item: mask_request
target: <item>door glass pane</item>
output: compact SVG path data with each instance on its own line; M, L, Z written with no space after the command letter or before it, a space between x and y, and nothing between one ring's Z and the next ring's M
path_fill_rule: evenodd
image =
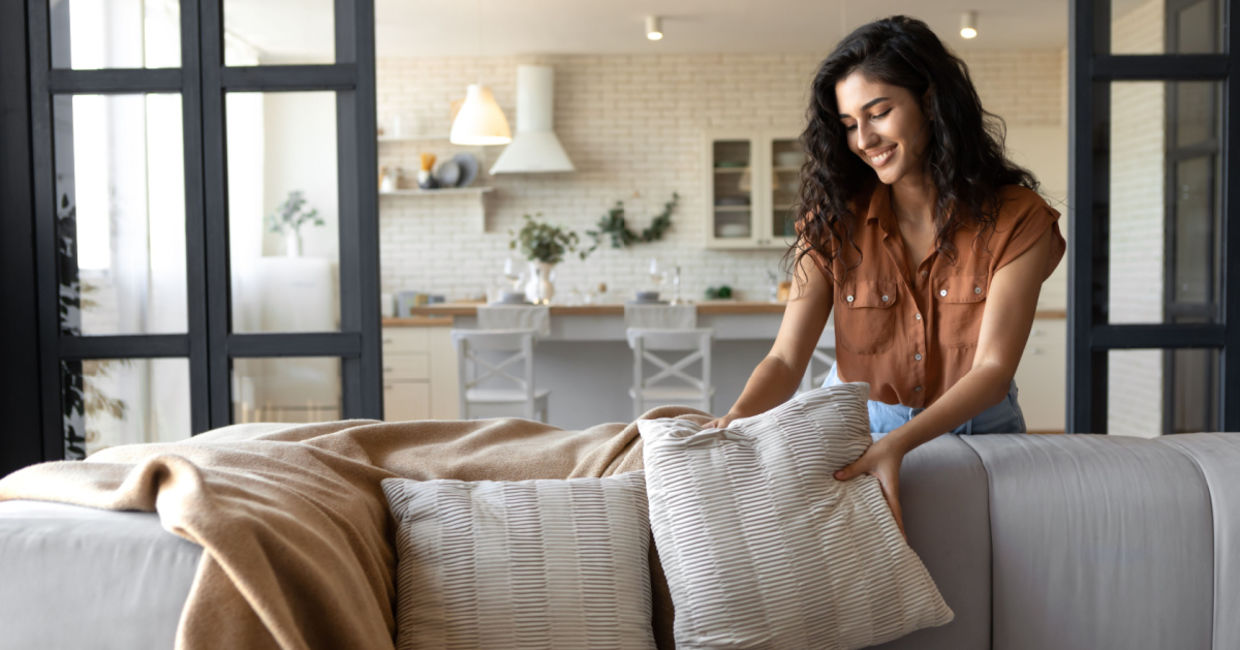
M297 64L335 64L335 41L334 0L299 0L295 3L275 2L268 0L224 0L223 7L225 34L225 66L238 66Z
M256 358L234 359L232 384L233 422L314 422L341 419L341 359L333 357L290 358Z
M1221 150L1218 103L1221 87L1217 82L1123 82L1111 84L1108 248L1106 256L1109 323L1217 322L1220 316L1219 289L1221 282L1221 211L1219 154Z
M88 69L119 68L180 68L180 26L179 3L175 0L48 0L52 67L57 68Z
M183 358L165 359L61 360L62 409L67 459L79 459L106 448L120 445L153 442L172 442L189 438L191 433L188 360Z
M771 143L771 160L773 169L771 183L772 199L771 206L772 212L770 236L778 240L785 239L790 241L795 238L795 218L794 209L798 200L801 167L805 160L804 152L797 138L773 139Z
M747 239L755 235L752 231L752 200L754 188L753 167L753 148L749 140L723 140L712 143L713 155L712 163L713 183L714 236L718 238Z
M83 335L187 332L185 210L181 110L181 96L173 94L143 95L59 95L53 100L57 244L61 331Z
M1214 156L1201 156L1176 163L1174 179L1177 185L1175 199L1176 216L1173 235L1175 241L1173 266L1170 274L1174 279L1167 308L1169 322L1214 322L1217 318L1220 284L1215 277L1214 266L1220 254L1217 224L1211 213L1213 194L1212 182L1216 173Z
M1169 84L1176 91L1174 104L1176 112L1174 116L1176 144L1180 147L1202 144L1212 144L1220 131L1221 110L1218 84L1209 82L1179 82Z
M226 97L227 152L232 320L233 332L339 331L338 265L339 251L335 92L289 92L285 93L229 93Z
M1222 25L1222 2L1218 0L1198 0L1194 2L1182 0L1111 0L1111 54L1209 53L1223 52Z
M1218 430L1219 351L1212 349L1184 349L1178 350L1143 349L1139 350L1115 350L1108 352L1107 424L1108 434L1153 437L1163 434Z

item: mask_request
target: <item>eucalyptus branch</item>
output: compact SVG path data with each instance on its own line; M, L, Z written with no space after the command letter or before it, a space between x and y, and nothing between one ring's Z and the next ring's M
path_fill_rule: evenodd
M647 243L660 240L671 225L671 216L678 204L679 195L673 191L671 199L665 203L663 211L652 218L650 225L639 233L628 227L623 201L617 200L615 205L596 223L596 229L586 231L593 243L590 248L582 251L580 255L583 259L599 247L605 238L610 240L610 247L617 249L625 248L636 243Z

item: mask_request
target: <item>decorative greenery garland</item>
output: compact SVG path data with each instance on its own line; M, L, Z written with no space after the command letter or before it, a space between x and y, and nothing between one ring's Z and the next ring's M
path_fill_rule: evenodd
M582 259L598 248L605 237L610 239L610 247L617 249L625 248L635 243L657 242L671 226L671 216L677 206L679 197L678 193L673 192L671 200L664 204L664 210L653 217L649 226L638 233L629 228L626 221L623 201L617 200L615 206L597 222L596 230L587 230L586 234L592 238L594 245L580 253Z

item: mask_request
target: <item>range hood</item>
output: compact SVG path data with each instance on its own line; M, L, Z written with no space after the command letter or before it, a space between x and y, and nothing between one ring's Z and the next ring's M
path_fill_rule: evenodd
M512 141L504 150L490 169L490 174L559 172L574 171L574 166L552 130L553 100L553 70L550 66L536 65L519 65L517 69L517 95L516 128Z

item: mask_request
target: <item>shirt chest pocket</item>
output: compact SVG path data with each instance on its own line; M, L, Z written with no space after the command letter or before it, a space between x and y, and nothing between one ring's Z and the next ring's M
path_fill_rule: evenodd
M845 285L836 316L836 327L837 345L847 350L860 354L876 354L884 351L892 345L899 311L894 308L898 300L898 285L895 281L872 280L857 280Z
M946 347L970 347L976 345L988 290L988 275L961 274L942 278L934 285L933 296L938 306L938 338Z

